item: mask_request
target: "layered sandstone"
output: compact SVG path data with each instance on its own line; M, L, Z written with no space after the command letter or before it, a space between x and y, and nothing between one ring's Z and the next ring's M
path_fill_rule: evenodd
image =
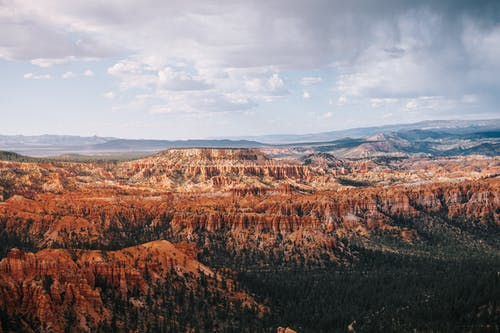
M0 309L12 318L19 317L23 318L19 324L24 331L47 331L62 332L68 327L81 331L105 330L110 327L116 300L125 302L129 308L147 308L144 303L147 297L153 302L158 302L163 296L155 289L167 282L165 286L173 291L188 288L198 288L201 275L212 282L212 293L217 292L223 297L240 299L253 306L258 306L251 297L234 289L231 280L225 280L224 289L219 289L217 280L221 280L211 269L200 263L170 242L163 240L148 243L118 251L93 251L54 249L49 249L30 254L14 248L0 263ZM107 299L109 293L113 294L113 299Z
M88 331L132 328L125 313L131 312L144 322L154 321L147 315L171 309L170 317L158 315L165 324L185 330L188 326L180 314L194 313L187 303L181 308L175 304L194 298L211 301L202 314L211 318L217 313L249 311L249 316L258 316L265 312L250 296L238 290L232 278L234 271L314 268L353 263L358 255L351 245L352 241L368 241L382 236L410 247L426 243L429 230L447 228L466 234L470 231L495 234L500 226L500 168L497 158L474 157L342 160L327 154L310 154L300 159L270 158L260 151L251 149L173 149L147 158L121 163L34 163L0 162L0 265L0 309L5 315L0 319L26 331L63 331L71 320L75 321L75 330ZM215 305L218 299L227 302L227 308Z
M16 194L0 204L0 226L9 240L28 245L35 249L51 247L101 248L114 249L166 237L176 241L196 241L201 251L218 245L211 243L216 239L222 240L226 251L239 255L249 251L269 256L269 248L286 261L302 260L319 262L318 255L322 254L327 261L335 262L344 257L349 258L350 254L344 251L340 239L357 235L365 237L382 232L410 241L418 239L418 231L411 228L406 221L417 220L432 220L455 224L462 229L482 225L487 228L497 227L500 221L497 209L500 205L499 188L500 179L491 178L478 181L464 181L457 184L436 183L406 186L355 188L346 188L333 192L318 192L311 194L302 194L293 192L239 195L235 193L217 194L177 194L161 192L152 195L149 191L138 191L119 196L115 190L69 193L64 196L52 193L38 194L36 201Z

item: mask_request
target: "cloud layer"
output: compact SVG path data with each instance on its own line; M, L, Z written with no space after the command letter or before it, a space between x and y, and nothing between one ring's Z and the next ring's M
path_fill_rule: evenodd
M102 95L113 101L115 109L133 107L154 113L199 112L242 112L295 95L302 100L310 100L325 95L324 108L354 106L368 111L384 108L399 112L450 112L475 113L480 105L484 112L495 112L500 90L500 3L496 1L402 1L398 0L370 1L315 0L311 1L152 1L117 0L104 2L95 0L79 1L47 0L42 3L28 0L0 0L0 58L11 61L25 61L46 70L77 61L113 61L106 73L116 82L111 91L103 91ZM81 76L92 76L94 72L76 73L68 71L59 76L65 79ZM27 73L24 78L35 79L51 78L49 74Z

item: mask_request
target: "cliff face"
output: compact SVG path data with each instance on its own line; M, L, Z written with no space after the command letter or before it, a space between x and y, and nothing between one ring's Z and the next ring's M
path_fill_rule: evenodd
M7 332L11 326L27 331L62 331L74 320L76 330L148 330L146 326L132 328L132 322L169 326L183 332L197 325L186 313L208 319L223 312L228 314L224 325L240 321L242 312L249 318L258 318L267 310L238 288L232 271L310 268L352 264L358 255L351 242L369 242L381 238L405 244L408 248L427 242L428 233L450 227L457 232L499 232L500 185L498 160L494 158L391 159L350 161L337 159L327 154L313 154L300 159L270 159L259 151L246 149L177 149L139 160L120 163L34 163L0 162L0 266L0 327ZM193 298L204 305L196 309L189 306ZM227 307L215 306L220 299Z
M381 231L418 237L418 232L401 223L401 219L417 218L434 220L438 217L463 227L473 224L498 226L498 178L488 176L498 171L494 159L457 159L409 161L405 160L396 164L378 164L371 161L349 162L336 160L330 155L324 154L305 156L303 163L271 160L256 150L240 150L188 149L168 151L146 159L118 164L77 164L73 163L45 164L2 162L2 183L7 194L0 204L0 224L6 252L10 246L21 246L35 250L49 247L115 249L163 238L179 240L196 240L201 250L210 238L207 234L215 234L226 239L227 250L238 253L250 247L265 249L270 246L284 253L288 252L286 244L300 257L305 247L294 246L298 241L314 248L306 252L314 254L319 248L332 260L338 260L335 248L339 246L339 239L356 235L368 236ZM181 192L170 192L162 182L151 181L157 177L173 182L175 172L184 178ZM332 172L342 169L345 174L338 178L356 186L341 186ZM205 179L206 191L197 191L192 178ZM438 173L442 181L429 182L429 178ZM392 179L407 176L408 184ZM449 174L462 181L448 182ZM258 246L249 237L262 238ZM256 167L267 171L255 172ZM232 181L236 186L225 186ZM128 179L124 175L125 171L130 174ZM388 178L393 185L387 186Z
M310 169L296 162L286 161L277 161L269 159L260 151L249 149L173 149L144 159L121 164L117 170L118 177L125 178L134 183L139 183L182 191L204 191L212 189L221 190L251 185L255 187L269 187L269 183L296 181L305 181L309 179Z
M189 298L189 289L200 297L209 292L227 301L237 299L245 303L247 307L259 307L251 297L235 290L233 281L224 278L224 290L219 283L223 277L215 274L212 270L197 261L169 242L164 240L147 243L117 251L96 251L49 249L33 253L27 253L14 248L0 263L0 308L11 318L22 318L19 323L10 322L12 326L19 325L26 331L62 331L66 328L71 327L79 331L91 331L115 329L125 323L127 311L152 311L163 302L169 293L177 294L180 299ZM180 305L173 302L168 305L173 306L172 313L183 311ZM166 319L170 325L175 325L178 319L174 313L171 318ZM164 293L164 288L169 288L168 292Z
M71 258L69 253L65 250L45 250L35 254L22 252L21 250L14 249L9 252L7 257L0 262L0 283L2 287L0 291L0 307L9 317L24 316L20 324L24 330L61 331L66 327L71 313L75 314L77 322L76 326L85 330L96 329L101 322L109 320L110 312L103 305L99 292L95 287L95 276L89 272L84 272Z
M412 185L438 181L443 182L455 182L459 180L470 180L496 176L499 171L497 158L478 157L403 159L389 159L350 161L338 159L328 154L309 154L300 159L269 159L261 152L251 149L174 149L143 159L119 163L40 163L0 162L0 199L5 200L17 193L31 199L41 193L65 194L78 192L111 190L123 193L131 193L147 189L151 192L160 192L169 191L182 193L231 192L243 194L297 191L302 192L335 191L346 186L379 186Z
M5 241L17 246L24 244L33 249L41 249L49 247L70 247L115 249L163 238L179 241L192 241L197 243L200 251L219 251L222 243L224 251L241 257L249 251L256 257L261 252L263 260L270 260L270 247L276 255L288 262L300 260L318 264L322 261L331 262L351 258L341 239L357 236L369 237L382 232L410 241L418 239L420 233L408 224L411 220L431 220L439 223L452 224L460 228L476 227L495 228L499 226L499 179L493 178L479 181L466 181L456 184L426 184L415 186L348 188L334 192L321 192L312 194L286 193L281 192L241 196L234 193L220 194L184 194L136 192L126 196L116 197L116 192L111 190L61 195L51 193L39 194L35 200L16 195L0 204L0 223ZM323 259L317 259L320 253Z

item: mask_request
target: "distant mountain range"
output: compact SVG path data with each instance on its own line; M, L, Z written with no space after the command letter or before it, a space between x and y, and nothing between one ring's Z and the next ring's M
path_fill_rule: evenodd
M229 139L250 140L270 144L306 143L311 142L322 142L345 138L358 138L380 134L416 130L432 130L449 133L458 134L464 134L490 130L500 130L500 119L489 119L487 120L435 120L406 124L399 124L358 128L299 135L292 134L274 135L232 137Z
M155 152L171 148L209 147L210 148L254 148L263 147L267 145L255 141L243 140L228 140L224 139L216 140L157 140L135 139L124 139L109 137L99 137L61 136L55 135L27 136L18 135L14 136L0 136L0 150L9 151L31 156L50 156L72 154L85 154L87 155L100 154L135 152Z
M307 148L315 152L328 153L338 157L354 159L384 156L389 157L422 156L450 156L477 155L496 156L500 155L500 130L479 131L470 133L462 132L451 133L437 130L422 130L418 129L374 135L361 138L348 138L335 140L327 142L303 143L290 144L286 145L299 154Z
M31 156L53 156L69 154L98 155L102 154L140 152L144 153L155 152L171 148L205 147L210 148L276 148L287 149L291 152L309 150L329 153L346 158L357 158L377 156L402 156L416 154L441 155L458 155L479 154L495 156L500 154L500 119L463 121L451 120L426 121L410 124L403 124L361 128L302 135L276 135L198 140L162 140L128 139L95 136L89 137L58 135L24 136L20 135L10 136L0 135L0 150L9 151Z

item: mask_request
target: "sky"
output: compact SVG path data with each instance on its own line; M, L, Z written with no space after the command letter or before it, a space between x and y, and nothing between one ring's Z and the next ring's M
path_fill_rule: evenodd
M417 1L391 0L332 0L214 1L112 0L0 0L0 134L37 135L41 134L92 135L129 138L176 139L247 136L269 134L302 134L350 128L438 119L483 119L500 118L500 1L464 0Z

